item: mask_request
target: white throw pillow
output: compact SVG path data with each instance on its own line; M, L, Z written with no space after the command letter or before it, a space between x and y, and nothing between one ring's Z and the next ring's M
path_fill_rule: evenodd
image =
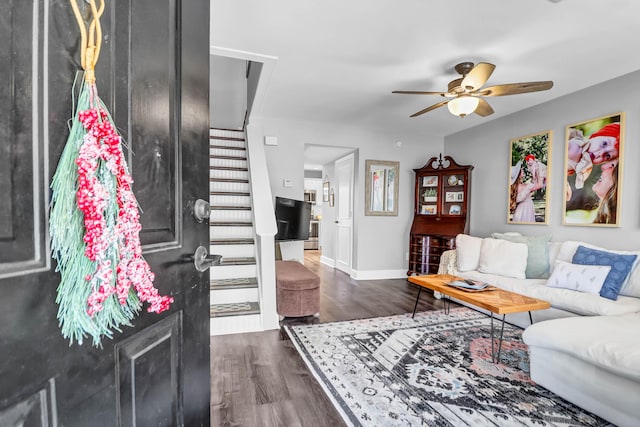
M477 270L479 263L481 246L483 239L478 237L475 237L464 234L458 234L456 237L456 250L458 271L462 272L466 271Z
M495 274L520 279L526 278L525 272L527 264L528 248L525 243L517 243L499 239L487 238L482 241L478 271L485 273Z
M585 265L568 263L563 261L556 261L553 272L547 282L547 286L551 287L568 289L598 295L607 276L611 270L610 266Z

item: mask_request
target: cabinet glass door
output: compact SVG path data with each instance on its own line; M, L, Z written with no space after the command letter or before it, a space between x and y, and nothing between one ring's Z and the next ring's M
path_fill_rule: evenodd
M443 189L442 208L442 214L456 216L463 215L465 200L464 184L465 178L464 174L451 174L449 175L444 175Z
M419 213L423 215L438 215L438 198L439 194L438 179L438 175L428 175L421 177L420 181L419 198L419 207L420 205Z

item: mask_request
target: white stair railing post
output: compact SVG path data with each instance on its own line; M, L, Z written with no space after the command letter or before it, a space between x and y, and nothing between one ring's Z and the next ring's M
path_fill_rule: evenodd
M274 237L277 231L267 164L264 148L261 142L261 136L254 129L252 125L247 125L245 137L247 146L247 155L248 159L256 241L256 262L258 278L262 323L263 330L279 328L279 320L276 308L275 257L275 246Z

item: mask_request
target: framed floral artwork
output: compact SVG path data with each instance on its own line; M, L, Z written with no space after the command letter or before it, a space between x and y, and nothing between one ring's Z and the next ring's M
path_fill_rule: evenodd
M551 156L552 130L541 132L516 138L510 140L510 160L507 213L507 222L511 224L548 224L549 174L551 163Z
M565 138L565 178L563 220L563 225L598 226L618 226L620 218L621 185L625 121L623 111L567 126Z

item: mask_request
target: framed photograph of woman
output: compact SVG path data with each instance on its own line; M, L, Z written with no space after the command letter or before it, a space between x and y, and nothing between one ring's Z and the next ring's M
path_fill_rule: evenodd
M620 184L622 164L625 121L623 112L613 114L566 126L565 142L565 176L563 225L598 226L619 226L621 190Z
M511 162L509 176L507 222L513 224L548 224L549 201L549 191L548 187L551 158L552 130L541 132L516 138L510 140L510 156Z

